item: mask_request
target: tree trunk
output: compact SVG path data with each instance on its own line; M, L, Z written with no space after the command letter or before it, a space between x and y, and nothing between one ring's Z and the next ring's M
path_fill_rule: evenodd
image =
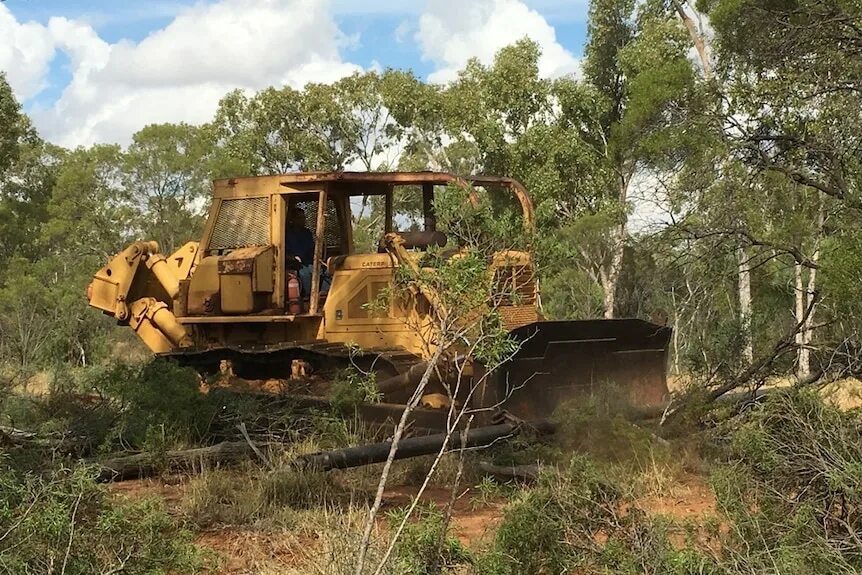
M605 319L613 319L615 315L616 290L621 270L624 250L625 224L622 224L613 230L611 238L612 246L611 258L606 270L602 275L602 284L604 294L603 309Z
M443 433L402 439L393 460L398 460L437 453L445 443L447 450L453 450L482 447L491 445L503 438L513 437L524 431L531 431L541 434L553 433L555 426L543 420L524 424L508 423L477 428L470 430L465 434L457 433ZM377 443L303 455L298 457L289 464L293 467L323 471L369 465L386 461L391 448L391 442Z
M612 229L610 241L610 258L605 269L601 270L601 277L604 296L603 306L605 319L613 319L615 315L616 292L622 268L625 247L627 219L625 209L630 178L626 177L621 180L618 198L622 212L621 221Z
M692 18L685 10L684 3L679 0L672 0L672 3L688 32L692 40L703 70L705 80L712 80L712 75L711 64L709 60L704 34L702 34Z
M744 338L743 356L746 365L751 365L753 361L753 342L751 321L752 311L752 304L750 270L748 258L744 248L740 246L737 250L739 314L741 330Z
M795 341L797 345L797 379L802 382L811 376L811 367L810 362L814 320L816 309L814 301L817 284L817 266L820 254L820 246L823 236L823 231L825 220L825 208L821 200L818 207L818 216L817 227L814 242L814 251L811 258L812 267L807 269L808 277L806 286L804 280L805 268L798 262L795 267L795 304L797 322L804 318L804 321ZM808 315L804 316L805 312L810 308Z
M230 464L254 456L253 446L247 441L240 442L223 442L212 446L181 450L170 450L163 454L141 453L109 459L100 462L101 469L98 478L103 481L117 481L152 476L162 470L192 469L206 463Z
M804 379L810 375L811 371L810 364L811 344L813 333L813 327L816 307L812 307L811 311L803 324L803 346L800 350L800 369L804 375L799 379ZM809 273L806 294L806 309L810 306L815 306L814 302L816 286L816 268L812 268L807 272ZM813 255L812 260L816 263L819 258L819 248Z
M673 310L673 352L672 357L673 373L678 376L681 374L680 364L679 341L679 316L674 287L671 287L671 294Z
M794 267L795 283L794 295L795 307L795 317L797 322L801 322L807 306L807 299L804 287L803 274L803 267L800 263L796 263ZM797 377L800 381L809 373L809 354L805 347L806 333L804 323L803 328L795 334L795 342L797 346Z

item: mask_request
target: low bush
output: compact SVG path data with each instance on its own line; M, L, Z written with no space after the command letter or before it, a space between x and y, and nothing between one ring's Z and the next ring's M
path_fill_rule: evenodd
M43 476L21 475L7 467L0 468L0 573L20 575L51 573L79 574L106 573L150 574L155 573L196 573L204 567L205 557L191 542L191 534L177 525L157 500L119 501L113 499L104 487L96 483L94 471L85 466L58 468Z
M425 575L439 575L443 573L453 573L456 568L469 562L470 557L465 547L448 532L443 511L434 504L417 506L396 543L390 565L394 573ZM397 526L403 521L405 510L398 509L388 513L390 525Z
M53 373L50 393L43 396L10 395L3 403L3 419L40 434L66 437L73 456L91 456L96 451L108 452L129 449L155 448L197 441L204 437L216 411L216 403L200 392L198 377L194 371L164 360L152 360L143 364L114 363L110 365L71 369L58 369Z
M726 559L736 572L779 573L858 573L862 570L862 414L858 411L845 412L828 404L814 391L791 390L777 393L735 422L738 428L728 435L728 462L712 477L720 509L734 525L726 541Z
M492 547L476 559L476 573L483 575L504 575L526 573L605 573L624 574L647 573L701 573L711 565L709 559L694 549L677 550L670 544L663 524L650 518L627 499L623 488L603 473L586 457L576 454L564 469L546 468L535 486L519 493L507 507Z
M382 399L382 395L377 387L375 372L365 373L354 367L351 367L338 372L333 382L332 393L332 404L336 411L354 407L368 403L379 403Z
M207 395L201 393L198 375L193 369L181 367L170 361L155 359L141 366L127 366L120 364L109 367L102 373L94 373L83 383L103 396L110 397L117 405L119 414L104 447L108 449L116 445L137 447L142 445L148 436L148 429L154 426L162 428L161 436L168 434L178 442L193 442L201 439L212 421L216 407Z
M597 459L614 463L630 461L639 458L648 458L658 450L667 451L666 443L662 443L647 429L632 422L633 411L624 392L611 385L598 386L597 392L587 397L575 399L561 404L552 415L552 419L557 425L554 441L563 454L576 452L588 454Z

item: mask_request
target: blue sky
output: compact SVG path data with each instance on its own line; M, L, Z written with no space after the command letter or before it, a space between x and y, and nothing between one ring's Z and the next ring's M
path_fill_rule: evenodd
M586 37L586 0L431 0L411 3L388 0L227 0L189 1L7 0L0 5L0 66L40 130L49 138L66 145L111 141L126 143L132 132L151 121L203 121L211 114L221 94L236 87L250 92L279 82L299 86L308 81L331 81L354 71L379 67L409 68L422 77L445 82L471 55L487 62L498 48L527 34L539 43L545 52L542 73L548 76L576 73Z

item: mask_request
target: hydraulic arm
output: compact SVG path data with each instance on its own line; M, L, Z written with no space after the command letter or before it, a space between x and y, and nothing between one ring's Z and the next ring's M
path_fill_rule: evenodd
M87 297L91 306L101 309L105 314L115 317L120 324L131 326L153 352L160 353L192 345L192 340L173 312L173 307L180 294L180 281L189 277L198 255L198 242L189 242L169 257L160 254L158 245L155 241L146 242L142 241L131 244L96 273L94 279L87 289Z

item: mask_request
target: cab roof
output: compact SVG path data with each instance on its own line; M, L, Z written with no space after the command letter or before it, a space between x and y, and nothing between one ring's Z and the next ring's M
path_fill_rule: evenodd
M533 206L524 186L518 181L508 177L487 175L459 176L446 172L424 171L358 172L352 171L313 171L259 176L239 177L213 180L213 197L222 199L250 197L260 197L288 193L306 193L326 188L332 192L346 192L352 195L365 195L384 194L391 185L445 185L451 183L465 183L478 186L500 186L508 189L520 203L524 213L525 225L531 226L533 218Z
M238 178L227 178L215 180L215 184L219 186L240 187L262 183L277 183L283 186L289 187L293 184L323 183L328 182L398 184L402 185L421 184L445 184L456 181L464 181L479 185L514 185L522 187L520 183L513 179L502 176L468 176L462 177L446 172L422 171L424 172L294 172L286 174L267 176L250 176Z

